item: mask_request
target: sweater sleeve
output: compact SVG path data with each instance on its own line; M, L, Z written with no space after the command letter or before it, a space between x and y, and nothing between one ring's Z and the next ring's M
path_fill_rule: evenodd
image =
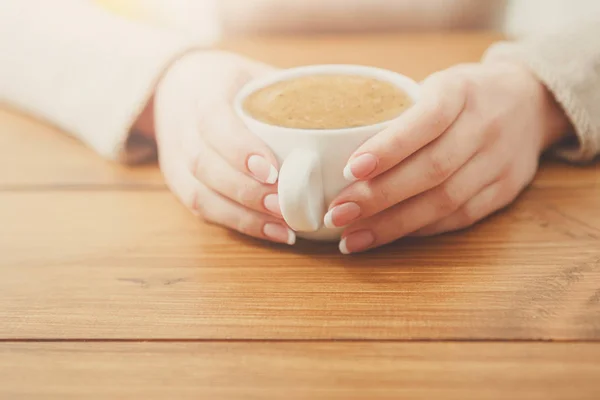
M151 97L156 82L172 62L186 52L199 48L199 45L173 33L134 23L111 14L89 1L75 0L5 0L0 2L0 101L51 123L79 139L105 157L122 162L131 163L148 157L153 150L153 144L138 139L130 140L132 126Z
M594 160L600 153L600 20L574 27L552 34L530 37L518 42L503 42L493 45L484 56L484 60L512 60L520 62L530 68L552 93L565 112L574 128L578 140L558 145L554 150L557 155L572 162L588 162Z

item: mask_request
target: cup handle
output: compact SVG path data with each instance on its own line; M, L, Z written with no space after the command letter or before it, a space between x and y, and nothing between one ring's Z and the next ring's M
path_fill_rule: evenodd
M285 221L294 231L305 232L315 232L322 226L325 212L325 206L321 167L318 154L312 151L303 149L296 149L285 159L279 173L278 189L280 206Z

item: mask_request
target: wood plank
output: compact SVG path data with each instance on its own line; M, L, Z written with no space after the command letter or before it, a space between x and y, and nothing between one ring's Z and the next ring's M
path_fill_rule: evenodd
M576 165L556 160L545 159L542 162L532 186L536 188L564 188L566 189L577 188L600 187L600 163L596 163L591 165Z
M333 246L303 243L294 248L267 245L197 221L166 192L81 191L0 193L0 338L180 338L337 339L342 338L399 339L422 338L455 339L529 339L533 338L600 339L600 216L596 212L600 188L571 190L535 189L528 192L510 209L467 231L436 238L403 241L362 256L342 257Z
M600 398L600 344L546 343L302 343L0 343L0 398L26 400L108 399L315 399L341 400L410 399L497 399L562 400L566 399L593 400Z

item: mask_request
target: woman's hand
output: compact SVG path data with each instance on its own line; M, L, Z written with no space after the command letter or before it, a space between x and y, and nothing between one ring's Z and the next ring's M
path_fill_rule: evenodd
M160 82L156 91L154 104L155 128L161 169L170 188L192 212L210 222L230 228L251 236L276 242L291 244L295 243L295 236L282 219L277 193L278 164L275 158L267 146L247 129L235 114L231 106L233 98L242 85L250 79L272 71L270 67L235 55L221 52L206 52L186 56L174 64Z
M540 154L569 130L569 124L562 111L542 84L525 67L507 63L490 63L459 66L434 74L424 82L420 101L410 109L392 126L366 142L352 156L344 173L347 178L358 181L343 191L332 203L325 219L326 226L346 227L339 249L345 254L359 252L385 244L407 235L431 235L464 228L511 203L532 180L536 172Z

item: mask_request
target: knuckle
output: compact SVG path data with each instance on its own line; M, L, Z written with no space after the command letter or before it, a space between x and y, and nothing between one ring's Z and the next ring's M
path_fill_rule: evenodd
M453 82L454 87L447 91L446 95L452 99L461 111L462 110L467 107L469 100L473 99L479 91L478 87L479 85L477 81L473 79L471 73L464 72L457 75ZM456 103L456 99L460 99L460 101Z
M488 143L489 144L495 143L501 136L502 128L505 124L499 115L495 115L490 117L484 122L482 124L480 132Z
M183 200L183 204L189 209L196 215L204 217L205 213L204 203L203 205L201 190L198 188L194 188Z
M451 122L456 116L457 111L458 99L464 99L460 101L461 105L465 99L469 97L470 93L475 92L473 86L476 84L464 74L459 74L457 73L447 78L443 86L444 90L438 91L436 96L432 98L432 104L431 102L432 111L437 115L440 120L446 123Z
M202 176L204 172L203 170L203 166L201 161L202 157L201 158L200 152L196 152L195 154L191 156L189 163L189 167L188 167L190 171L194 176L198 177Z
M411 215L403 212L385 212L371 218L367 222L366 220L362 226L366 227L372 231L376 237L377 243L382 244L389 243L409 233L412 229L413 223L410 221L415 217Z
M445 181L451 174L453 172L451 162L450 156L446 154L441 154L433 152L429 157L428 163L429 167L428 177L433 181L437 183Z
M253 182L249 182L239 186L236 190L235 198L240 204L247 205L254 205L258 204L261 196L258 186Z
M503 121L502 116L498 114L494 114L487 120L484 126L485 130L488 132L496 134L500 132L503 125L505 125L505 121Z
M456 88L457 92L462 94L466 97L469 98L473 95L478 92L479 87L479 83L475 80L469 77L472 76L467 72L462 72L464 73L458 74L454 82L456 84Z
M241 233L245 235L252 236L256 236L257 231L258 231L257 227L258 223L257 219L251 215L247 214L248 215L241 216L238 220L236 226L236 230Z
M358 203L365 215L371 215L389 207L395 203L394 198L394 191L392 186L379 181L366 181L355 184L354 195L350 197L354 202Z
M466 206L461 208L457 212L459 221L461 226L467 227L473 225L477 220L477 216L480 215L480 210L472 206Z
M503 190L508 188L507 186L511 184L514 179L513 180L513 175L514 175L512 166L508 163L506 163L506 164L499 167L497 173L497 181L499 181L503 183L502 188L503 186Z
M191 154L189 162L188 167L191 173L197 178L202 180L206 176L209 171L207 171L207 163L202 161L206 159L206 153L204 149L201 148L192 155Z
M405 127L401 126L397 126L395 130L388 135L387 136L381 135L382 142L381 140L378 151L380 152L381 162L384 164L390 164L392 165L398 162L398 152L402 152L409 144L409 140L407 138L407 131Z
M432 98L429 106L431 115L435 116L435 121L436 125L447 125L447 121L451 120L454 117L451 114L451 109L447 105L451 98L445 93L440 93Z
M491 162L490 165L494 165L494 172L493 176L495 176L494 183L512 179L513 175L517 173L514 160L510 157L514 150L509 146L503 145L496 147L497 152L490 151L486 151L485 154Z
M389 185L383 184L379 184L375 185L371 185L371 191L372 195L371 198L377 203L383 205L387 208L388 205L392 204L393 200L392 198L393 196L392 189Z
M438 200L437 202L438 210L441 214L446 215L454 212L461 206L461 202L457 194L450 186L445 184L440 186L437 191L437 196Z

